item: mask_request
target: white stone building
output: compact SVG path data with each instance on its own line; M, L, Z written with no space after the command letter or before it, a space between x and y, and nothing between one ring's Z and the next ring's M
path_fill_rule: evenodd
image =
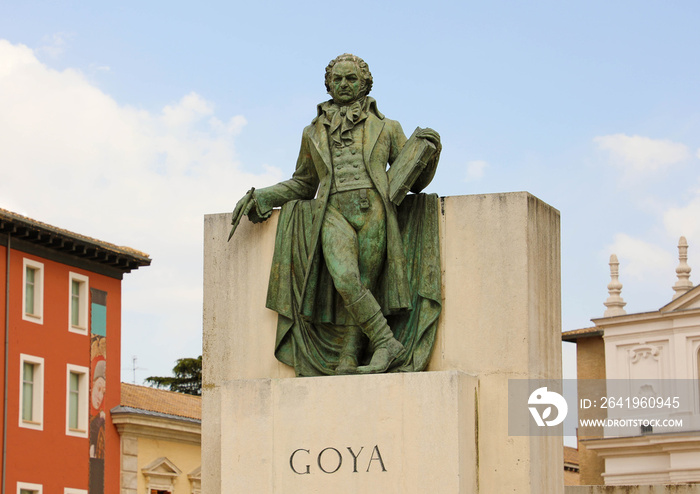
M604 317L593 319L594 327L563 333L563 340L577 342L579 393L581 399L584 379L605 377L607 388L604 395L617 401L618 406L605 409L608 419L618 419L623 426L605 427L597 434L585 436L580 433L580 455L582 483L603 483L607 485L700 483L700 389L698 385L700 370L700 286L694 288L689 279L691 269L687 263L687 243L682 236L679 243L679 263L673 300L657 310L632 314L625 313L618 273L618 263L615 255L610 257L611 279ZM595 413L579 409L579 417L594 417ZM602 411L598 402L598 418Z

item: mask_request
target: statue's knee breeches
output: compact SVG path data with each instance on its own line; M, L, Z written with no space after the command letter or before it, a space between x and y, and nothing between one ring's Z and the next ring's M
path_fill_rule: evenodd
M363 288L374 289L386 256L386 214L381 199L376 191L369 189L363 189L338 193L331 196L324 217L321 235L324 258L336 288L347 305L357 298Z

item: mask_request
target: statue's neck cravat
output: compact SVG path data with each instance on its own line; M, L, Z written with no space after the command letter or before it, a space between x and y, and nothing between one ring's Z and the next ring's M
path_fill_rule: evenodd
M363 98L347 106L341 106L331 101L327 102L322 105L322 111L325 116L325 120L324 124L328 127L328 131L331 141L334 146L343 147L353 144L352 129L367 117L367 108L369 104L369 98Z

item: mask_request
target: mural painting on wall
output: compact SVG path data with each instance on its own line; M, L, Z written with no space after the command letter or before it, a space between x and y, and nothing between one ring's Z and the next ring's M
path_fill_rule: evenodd
M104 494L105 429L105 419L106 415L104 400L106 388L106 299L107 293L96 289L92 289L91 318L91 371L89 449L90 460L89 481L89 494Z

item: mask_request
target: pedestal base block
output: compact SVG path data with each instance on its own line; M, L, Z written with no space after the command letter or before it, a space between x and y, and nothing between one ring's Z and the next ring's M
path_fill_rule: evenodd
M401 494L437 492L469 494L477 491L478 466L477 453L476 378L459 371L286 379L229 380L220 387L221 425L221 493L359 493Z

